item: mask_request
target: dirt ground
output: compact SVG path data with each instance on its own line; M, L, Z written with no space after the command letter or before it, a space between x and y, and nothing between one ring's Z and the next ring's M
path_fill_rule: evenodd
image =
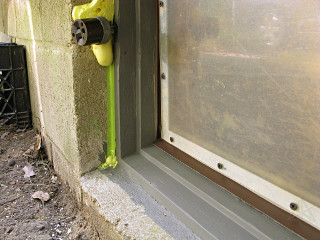
M47 239L99 239L97 231L88 223L79 210L73 200L67 187L61 183L60 179L56 176L51 164L47 159L43 150L37 151L39 141L34 130L28 130L18 129L11 126L0 126L0 232L0 239L34 239L38 240ZM38 198L32 198L33 194L38 191L43 191L42 195L38 193L43 202Z

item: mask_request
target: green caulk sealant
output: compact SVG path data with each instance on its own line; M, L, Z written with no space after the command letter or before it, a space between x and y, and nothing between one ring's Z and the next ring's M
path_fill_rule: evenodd
M107 66L107 154L105 163L101 164L98 169L105 169L109 167L113 167L114 169L117 165L116 152L116 147L115 126L115 104L114 83L114 63L113 63L109 66Z

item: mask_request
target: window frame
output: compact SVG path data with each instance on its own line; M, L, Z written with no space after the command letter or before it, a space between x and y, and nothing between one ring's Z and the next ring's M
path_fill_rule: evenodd
M146 150L150 148L158 140L159 124L158 126L159 114L158 108L159 100L159 56L158 15L159 5L157 1L138 0L134 1L123 1L117 0L115 4L115 21L118 25L118 31L115 41L115 87L116 109L116 133L117 155L120 167L123 167L133 174L134 178L153 196L181 219L186 218L185 223L200 236L205 237L210 236L201 229L201 225L193 226L194 222L176 205L170 201L158 191L156 186L152 186L134 166L135 161L141 161L149 160L155 164L154 158L176 160L168 154L185 163L181 165L176 164L177 168L172 171L187 171L185 164L199 172L204 176L220 185L228 191L240 195L240 198L291 230L304 237L311 238L319 234L319 230L262 199L256 200L258 196L229 179L214 170L192 165L192 157L165 143L156 143L157 146L167 151L151 157ZM252 200L245 198L248 194L253 196Z

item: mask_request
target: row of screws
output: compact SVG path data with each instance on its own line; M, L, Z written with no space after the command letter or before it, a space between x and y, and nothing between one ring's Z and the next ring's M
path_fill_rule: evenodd
M223 169L224 167L222 163L218 163L217 165L218 169ZM172 142L174 142L174 138L172 137L169 138L170 142L174 143Z
M298 208L298 204L297 204L293 202L291 203L290 204L290 209L293 209L291 210L296 211ZM217 165L218 169L224 169L224 167L222 163L218 163ZM172 137L169 138L170 142L174 142L174 138ZM163 74L164 75L163 73L162 75L161 73L161 79ZM165 77L166 76L164 76L163 80Z
M293 202L291 202L290 205L290 209L293 209L291 210L296 211L298 208L298 204L297 204ZM218 169L223 169L224 167L222 163L218 163L217 165ZM164 79L162 80L166 79L166 77L165 73L162 73L161 75L161 79ZM160 1L159 4L160 7L164 7L164 2L162 1ZM172 142L174 142L174 138L172 137L170 137L170 142L174 143Z
M294 211L296 211L298 208L298 204L297 204L293 202L291 203L290 204L290 208ZM218 163L217 165L218 169L223 169L224 167L222 163Z

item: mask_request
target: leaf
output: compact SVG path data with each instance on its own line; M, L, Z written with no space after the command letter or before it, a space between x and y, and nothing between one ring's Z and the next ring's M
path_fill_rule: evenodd
M6 136L10 134L10 132L5 132L5 133L1 135L1 140L3 140L7 137Z
M36 150L39 151L41 147L41 141L42 139L40 134L38 134L36 135L37 139L37 143L36 146L37 144Z
M29 165L30 166L25 166L23 169L23 170L25 173L24 178L26 178L30 177L35 176L35 174L33 170L33 167Z
M42 204L43 203L49 200L50 199L50 195L46 192L40 191L35 192L32 196L32 198L41 200Z

